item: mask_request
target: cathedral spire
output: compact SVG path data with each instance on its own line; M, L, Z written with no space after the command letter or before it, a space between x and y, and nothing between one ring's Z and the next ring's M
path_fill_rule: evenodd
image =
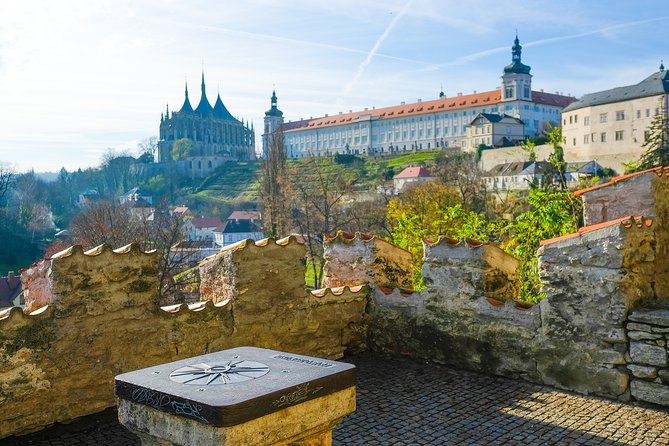
M193 109L190 103L189 99L187 81L185 84L185 98L184 103L181 108L179 112L179 113L184 112L193 112Z
M201 98L199 103L195 111L197 113L204 116L211 114L213 110L210 104L207 99L206 95L204 75L204 70L202 71L201 90Z

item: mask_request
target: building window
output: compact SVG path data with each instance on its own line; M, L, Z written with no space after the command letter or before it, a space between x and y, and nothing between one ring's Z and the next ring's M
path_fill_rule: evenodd
M600 142L606 142L606 132L601 132L600 135Z
M649 130L645 130L644 133L644 143L646 140L647 142L650 137L651 133Z
M569 123L572 124L573 122L573 116L570 116L569 119Z
M512 98L514 94L513 91L514 91L513 87L506 87L505 90L505 98Z
M650 117L650 109L646 109L645 114L646 117Z
M641 118L641 112L642 111L638 110L636 112L636 118Z
M616 111L616 119L617 121L624 120L625 118L625 116L624 111Z
M576 146L576 138L573 138L573 146Z
M591 135L588 134L584 135L584 142L585 144L589 144L590 140L590 136Z
M528 85L524 85L524 98L530 98L530 86Z
M618 141L622 141L623 139L624 131L622 130L620 130L615 132L615 140Z
M588 126L589 124L589 116L585 116L583 120L584 125Z
M578 121L578 115L574 115L574 123L577 123Z
M600 116L600 123L606 123L608 120L607 113L601 113Z

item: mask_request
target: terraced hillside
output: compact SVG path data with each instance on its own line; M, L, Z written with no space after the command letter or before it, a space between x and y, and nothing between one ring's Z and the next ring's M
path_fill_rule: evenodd
M213 174L200 183L187 197L202 206L215 207L223 207L257 201L258 195L259 177L262 165L261 161L251 161L247 162L231 162L222 166ZM371 158L366 158L348 165L334 163L332 159L318 159L325 167L335 169L346 169L355 179L355 185L358 190L372 190L377 186L401 171L404 166L415 164L429 165L433 163L440 151L423 151L423 152L403 154L398 156ZM309 168L309 159L288 160L288 166L298 171Z

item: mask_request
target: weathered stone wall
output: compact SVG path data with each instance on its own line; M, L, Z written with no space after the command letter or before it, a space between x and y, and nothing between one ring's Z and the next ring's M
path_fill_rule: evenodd
M339 231L333 238L326 237L324 244L324 286L329 287L352 285L363 283L387 287L403 287L412 288L412 260L410 252L377 237L358 233L352 234Z
M237 267L230 272L234 290L224 299L212 295L215 280L206 275L202 281L203 293L212 297L209 302L159 308L157 290L158 286L157 257L130 247L118 252L102 247L84 254L78 246L35 266L51 273L44 276L39 289L49 305L28 316L18 308L0 313L0 417L0 438L16 433L27 432L58 421L70 420L114 405L113 379L116 374L205 353L243 345L263 347L329 358L339 358L347 351L357 351L365 347L366 333L365 310L367 287L327 289L311 293L304 289L304 248L290 238L279 244L269 241L243 243L208 262L214 263L225 257ZM210 264L208 272L212 277L221 277Z
M486 259L484 245L454 244L451 240L425 246L423 274L427 290L404 297L397 291L387 294L377 290L370 304L370 348L433 360L483 372L519 377L567 389L625 399L629 398L629 378L625 357L627 342L624 330L627 312L641 301L657 298L650 283L655 272L655 233L653 225L645 222L623 222L553 241L539 250L541 275L548 297L539 304L528 308L512 300L502 303L486 287L487 279L497 269Z
M597 224L632 215L654 216L658 214L655 207L656 195L653 191L660 183L665 182L662 176L658 176L657 171L662 175L662 170L657 169L651 171L615 178L609 183L577 192L577 195L582 196L584 208L584 222L586 226Z

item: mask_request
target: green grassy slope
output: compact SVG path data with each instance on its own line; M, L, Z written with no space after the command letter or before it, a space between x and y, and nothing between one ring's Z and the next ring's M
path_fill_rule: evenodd
M212 175L200 183L187 197L204 205L215 206L231 206L239 203L256 201L258 197L258 179L262 165L261 161L250 161L248 162L230 162L222 166ZM363 158L365 162L349 165L336 164L330 159L321 159L323 163L334 169L346 169L357 178L355 184L359 190L372 189L383 182L384 175L388 173L397 174L406 166L420 164L430 166L441 151L422 151L415 153L408 153L394 156ZM288 166L299 170L307 167L307 159L288 160Z

